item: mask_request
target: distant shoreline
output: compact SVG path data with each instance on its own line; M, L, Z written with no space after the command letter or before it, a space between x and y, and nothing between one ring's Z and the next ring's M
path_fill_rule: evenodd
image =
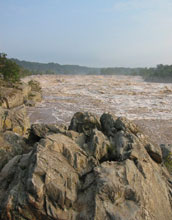
M143 80L146 82L159 83L172 83L172 77L152 77L144 78L143 76Z

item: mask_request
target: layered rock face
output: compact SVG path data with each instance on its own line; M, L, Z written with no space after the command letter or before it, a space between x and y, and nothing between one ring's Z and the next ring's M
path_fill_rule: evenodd
M40 84L36 81L32 80L28 84L24 83L17 83L13 85L10 87L5 84L4 85L0 85L0 132L11 131L12 131L20 135L26 135L27 131L30 127L29 119L28 119L26 110L25 105L29 105L33 106L37 102L41 101L42 97Z
M27 83L29 84L22 82L16 83L12 85L11 86L0 83L0 106L5 109L9 109L20 106L20 105L30 103L34 106L36 102L40 102L42 99L42 97L40 83L34 80L32 80Z
M125 118L118 118L108 113L104 113L100 119L96 116L90 113L84 113L78 112L73 116L69 128L57 125L32 125L28 139L26 141L28 151L14 157L3 165L0 175L0 219L5 220L42 220L46 219L53 220L145 220L167 220L172 219L172 179L162 162L162 155L160 147L152 144L139 130L136 126Z
M26 134L28 129L30 128L30 124L29 119L27 116L26 107L23 105L22 105L15 108L9 110L0 108L0 132L4 132L9 130L19 134L21 135L25 135Z

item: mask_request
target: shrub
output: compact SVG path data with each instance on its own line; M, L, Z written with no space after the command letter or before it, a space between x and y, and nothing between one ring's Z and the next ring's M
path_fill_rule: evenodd
M7 55L3 53L0 53L0 74L2 74L4 80L7 81L14 82L19 81L20 77L20 67L14 62L6 57Z
M164 158L164 163L170 173L172 173L172 154L171 151L165 159Z

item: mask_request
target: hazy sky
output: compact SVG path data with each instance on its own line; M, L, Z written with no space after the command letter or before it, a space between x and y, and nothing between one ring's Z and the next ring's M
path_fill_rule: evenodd
M77 64L91 66L128 66L132 67L145 66L154 66L159 63L168 64L172 64L172 0L0 0L0 51L6 52L8 56L30 61L49 62L57 62L63 64Z

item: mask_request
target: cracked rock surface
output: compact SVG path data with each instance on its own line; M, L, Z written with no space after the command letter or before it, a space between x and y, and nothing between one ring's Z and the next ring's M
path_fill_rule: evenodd
M162 155L160 147L152 144L132 122L123 117L117 117L109 113L105 113L99 118L91 113L78 112L73 116L69 128L53 124L49 125L42 124L32 125L30 135L26 141L28 145L33 146L29 152L15 156L4 165L0 173L0 219L5 220L103 220L167 220L172 219L172 178L162 163Z

